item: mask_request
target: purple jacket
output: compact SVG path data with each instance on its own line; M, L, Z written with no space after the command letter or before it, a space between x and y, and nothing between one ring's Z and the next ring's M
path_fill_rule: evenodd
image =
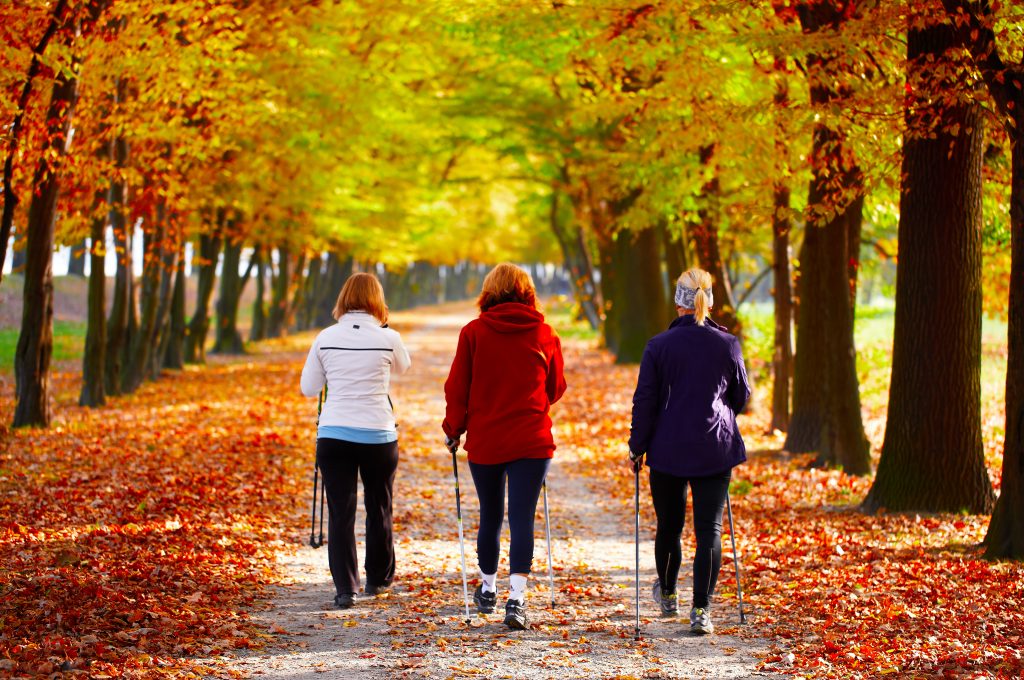
M647 454L647 465L657 471L683 477L702 477L722 473L745 461L746 450L736 422L736 413L744 408L750 393L739 340L709 319L703 327L696 324L693 314L674 319L668 330L655 336L648 342L642 357L636 390L634 394L629 449L634 452Z

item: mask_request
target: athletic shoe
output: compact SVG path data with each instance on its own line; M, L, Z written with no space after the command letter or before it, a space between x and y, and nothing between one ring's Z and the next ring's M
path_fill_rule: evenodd
M520 630L524 630L528 629L528 625L525 610L525 603L509 598L505 606L506 613L504 623L511 629Z
M365 595L370 596L376 596L390 592L390 584L374 585L367 584L364 590Z
M473 600L477 607L480 614L492 614L496 606L496 592L486 592L482 590L482 585L478 585L473 595Z
M711 619L709 610L706 608L699 608L693 607L690 612L690 629L692 633L701 635L713 633L714 628Z
M659 578L653 582L652 594L654 601L659 607L663 616L676 616L678 613L678 605L676 593L668 593L662 589Z
M351 593L343 593L337 595L334 599L334 603L336 607L343 609L351 608L355 603L355 595Z

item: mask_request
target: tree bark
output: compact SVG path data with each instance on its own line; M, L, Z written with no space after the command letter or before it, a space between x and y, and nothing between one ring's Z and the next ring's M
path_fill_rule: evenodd
M694 240L695 253L701 267L712 275L714 304L713 317L715 321L725 327L728 332L738 336L742 335L742 325L736 313L736 304L734 299L730 280L721 255L718 238L719 203L721 190L716 166L711 177L702 188L702 206L698 211L698 221L690 228L690 235ZM700 153L701 165L707 167L715 163L716 144L702 146Z
M28 106L34 81L43 67L42 58L50 42L56 33L66 27L69 18L66 14L68 0L58 0L53 7L47 27L33 49L32 58L18 99L16 112L8 134L3 174L3 209L0 215L0 282L3 277L3 268L11 235L15 211L19 201L13 187L14 164L22 134L25 113Z
M286 320L288 316L288 307L290 299L289 286L291 279L291 255L288 247L278 247L278 264L271 281L271 302L268 316L266 338L273 338L282 337L287 327Z
M178 244L178 253L175 280L171 300L168 333L165 350L162 352L164 368L179 370L184 367L184 353L187 328L186 319L186 285L184 239Z
M253 255L256 266L256 291L252 311L252 322L250 330L250 342L256 342L266 338L266 306L264 300L265 294L266 268L262 248L258 246Z
M140 319L137 327L132 335L128 357L122 379L122 389L124 393L132 393L141 385L146 376L150 363L150 354L156 351L155 337L159 328L157 319L160 300L160 292L164 254L165 225L161 214L150 224L144 225L148 229L143 236L143 270L139 302L141 306ZM162 213L163 209L158 209L157 213Z
M619 308L619 339L616 355L616 363L639 363L649 338L667 329L669 320L667 298L661 268L660 236L656 227L651 227L635 232L625 230L618 233L615 240L614 259L616 278L614 305Z
M793 298L789 236L792 226L790 214L790 192L788 187L781 181L774 186L774 209L772 222L773 232L773 269L774 333L772 370L773 388L771 429L785 432L789 429L790 411L790 383L793 371L793 347L792 342Z
M980 108L963 93L953 100L966 75L951 55L965 46L950 25L916 26L912 15L907 41L908 81L905 120L910 133L904 139L899 230L899 249L892 373L886 430L877 475L863 506L868 510L956 512L984 513L993 509L994 494L984 463L980 416L982 163L983 123ZM937 87L948 93L941 104L931 100Z
M105 291L106 285L105 262L105 240L106 218L94 218L91 227L90 269L88 295L88 311L87 332L83 357L83 384L79 402L83 406L97 407L105 404L106 397L105 386L106 338Z
M224 254L220 282L220 289L216 307L216 325L215 342L212 352L223 354L244 354L244 342L237 328L238 313L241 294L244 286L244 281L239 269L241 261L242 242L228 239L224 246Z
M851 231L857 230L857 244L863 204L862 177L842 130L820 122L814 126L811 156L812 175L808 196L808 215L801 255L798 284L797 349L794 364L792 415L784 449L793 452L818 451L818 465L839 465L852 474L870 473L870 450L863 428L856 368L851 290ZM850 93L841 84L844 59L832 52L808 55L810 102L817 107L841 106ZM826 30L838 31L847 17L844 8L829 1L800 8L800 21L805 34Z
M16 350L15 365L17 401L13 423L14 427L34 425L48 427L51 419L49 370L53 343L53 284L52 257L54 245L57 202L59 191L61 165L67 153L68 134L78 96L78 59L72 62L72 75L58 74L53 87L47 113L47 142L34 173L33 192L26 229L27 242L21 330Z
M597 330L600 326L600 317L596 299L596 288L589 262L589 255L585 249L585 242L565 226L560 216L560 192L553 188L551 196L551 205L549 213L549 224L559 244L577 304L591 328Z
M221 234L224 226L225 210L218 208L214 232L200 235L198 266L198 283L196 308L188 326L185 345L185 363L205 363L206 351L205 347L209 323L209 309L210 301L216 281L216 270L222 243Z
M88 251L88 247L85 237L81 241L71 246L68 268L68 275L71 276L85 277L85 267L86 255Z
M986 557L1024 559L1024 61L1011 64L1004 63L997 48L991 4L986 0L967 5L963 0L944 0L944 5L952 17L967 16L970 22L962 27L972 55L1004 121L1004 126L1011 144L1011 192L1010 201L1011 263L1008 312L1008 353L1005 400L1006 419L1000 495L997 500L985 539Z
M318 307L314 323L317 328L324 328L334 323L334 319L332 314L336 300L344 284L351 275L353 270L353 260L350 255L343 258L336 252L331 252L328 257L324 283L324 302Z

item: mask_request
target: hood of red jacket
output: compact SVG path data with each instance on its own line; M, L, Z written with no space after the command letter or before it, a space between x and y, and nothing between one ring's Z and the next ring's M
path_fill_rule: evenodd
M541 312L526 305L515 302L508 302L499 304L480 314L480 320L490 328L500 333L516 333L534 329L544 321L544 317Z

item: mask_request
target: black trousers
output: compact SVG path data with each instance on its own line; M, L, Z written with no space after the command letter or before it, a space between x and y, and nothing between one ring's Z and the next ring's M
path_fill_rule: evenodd
M477 538L478 565L484 574L493 574L497 572L500 546L500 537L505 511L505 497L506 479L508 488L508 511L510 531L510 574L527 574L531 572L534 547L534 520L539 498L550 460L525 458L499 464L487 464L469 463L480 506L480 523Z
M707 608L716 586L721 564L721 543L722 521L732 471L709 477L684 478L652 470L650 472L650 485L657 521L655 544L656 567L662 588L669 592L675 592L682 554L680 538L685 524L687 485L693 491L693 519L696 547L693 563L693 607Z
M329 508L328 555L331 574L338 594L356 594L359 590L360 581L354 528L357 499L357 479L362 477L364 494L366 547L365 565L366 584L376 586L389 585L394 578L395 564L392 525L392 489L398 462L398 442L382 444L362 444L334 439L320 438L317 442L316 460L322 474Z

